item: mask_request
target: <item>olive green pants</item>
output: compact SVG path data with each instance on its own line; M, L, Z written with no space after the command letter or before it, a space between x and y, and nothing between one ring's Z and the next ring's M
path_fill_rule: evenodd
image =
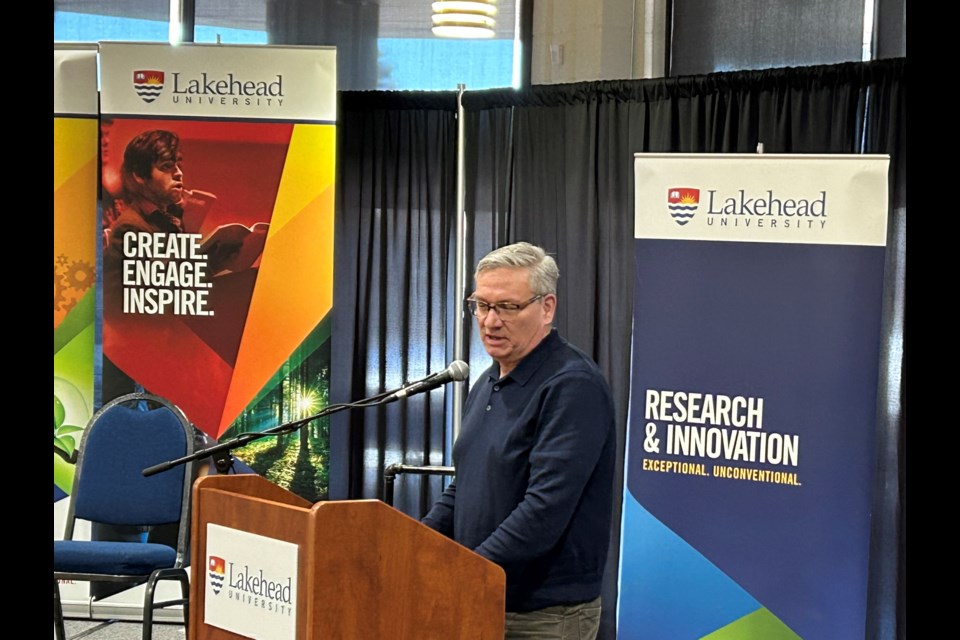
M559 605L529 612L516 613L506 612L505 640L594 640L597 635L600 621L601 603L599 597L592 601L573 605Z

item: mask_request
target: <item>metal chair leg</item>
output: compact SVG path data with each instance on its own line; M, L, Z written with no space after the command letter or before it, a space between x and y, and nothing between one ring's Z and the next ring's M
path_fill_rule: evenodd
M54 577L54 612L55 634L56 640L65 640L65 633L63 613L58 581Z
M152 634L153 613L155 609L165 608L177 604L182 604L185 629L189 621L189 604L190 586L188 573L183 569L159 569L154 571L146 585L143 608L143 623L142 640L151 640ZM182 599L155 602L155 591L158 583L164 580L177 580L180 584Z

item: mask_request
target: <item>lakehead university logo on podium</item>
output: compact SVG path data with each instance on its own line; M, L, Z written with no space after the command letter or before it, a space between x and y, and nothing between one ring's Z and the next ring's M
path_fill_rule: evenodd
M243 636L265 640L296 640L296 634L299 551L297 544L207 522L206 554L208 570L203 617L205 623Z
M161 94L164 88L165 75L163 71L155 70L135 70L133 73L133 86L138 95L148 104L154 102Z
M226 564L223 558L215 556L210 556L208 564L209 570L209 575L211 587L215 595L219 594L222 588L225 576L225 570Z
M668 210L671 216L678 225L682 226L687 224L694 216L699 206L700 190L695 188L670 188L668 191Z

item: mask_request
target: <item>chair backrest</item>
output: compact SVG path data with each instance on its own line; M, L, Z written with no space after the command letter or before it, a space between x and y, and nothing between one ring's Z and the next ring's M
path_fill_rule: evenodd
M192 454L194 450L193 427L177 407L165 399L145 393L135 393L119 397L103 406L90 420L81 438L75 476L68 509L66 539L72 539L75 519L81 519L109 525L144 527L175 523L188 524L190 492L194 466L192 461L149 477L143 477L144 468Z

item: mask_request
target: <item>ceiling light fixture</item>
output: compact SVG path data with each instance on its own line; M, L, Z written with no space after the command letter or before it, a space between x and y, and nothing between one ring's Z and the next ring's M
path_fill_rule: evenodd
M433 23L432 31L436 36L451 38L492 38L495 34L495 18L497 11L495 4L496 0L440 0L432 3L433 15L432 19Z

